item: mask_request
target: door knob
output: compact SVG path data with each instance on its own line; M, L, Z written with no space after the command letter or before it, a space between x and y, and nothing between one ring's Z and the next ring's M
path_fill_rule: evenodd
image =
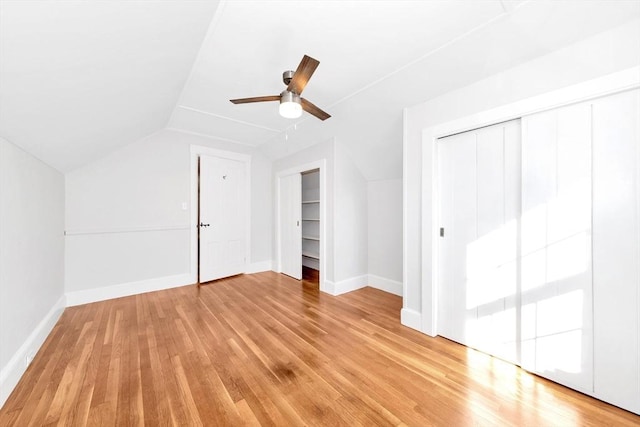
M205 224L202 222L198 225L201 227L208 227L211 225L209 224Z

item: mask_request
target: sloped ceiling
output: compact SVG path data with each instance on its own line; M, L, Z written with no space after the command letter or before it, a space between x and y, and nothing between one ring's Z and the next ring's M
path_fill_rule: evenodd
M61 171L71 170L165 127L190 72L218 3L214 1L2 1L0 5L0 135Z
M402 108L421 102L605 30L640 17L640 1L567 1L451 0L435 1L379 0L363 1L300 0L142 1L35 1L20 2L0 0L0 134L60 170L71 170L128 143L166 127L256 147L274 159L333 136L350 151L366 180L402 177ZM228 99L277 94L283 90L282 71L296 68L304 53L321 61L303 96L334 116L323 123L305 113L300 119L290 120L279 117L277 103L233 105Z

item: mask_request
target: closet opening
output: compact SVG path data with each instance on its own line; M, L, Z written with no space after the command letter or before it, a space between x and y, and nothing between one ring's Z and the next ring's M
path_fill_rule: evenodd
M301 245L302 249L301 254L302 276L302 280L319 286L320 254L320 173L319 169L306 171L301 173L301 216L302 222Z
M313 286L322 291L326 291L324 284L326 280L325 270L326 260L326 188L325 160L320 160L283 171L277 174L276 182L277 196L276 205L277 271L300 281L305 285Z

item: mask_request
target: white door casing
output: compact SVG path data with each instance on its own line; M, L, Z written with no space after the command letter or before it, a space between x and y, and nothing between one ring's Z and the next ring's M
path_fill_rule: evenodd
M248 220L248 211L246 201L246 182L245 163L238 160L202 155L200 155L200 200L199 207L200 211L199 268L200 282L205 282L242 273L246 271L246 224Z
M302 278L302 255L301 198L301 175L299 172L279 178L279 200L280 206L279 229L279 241L281 246L280 267L280 272L299 280Z

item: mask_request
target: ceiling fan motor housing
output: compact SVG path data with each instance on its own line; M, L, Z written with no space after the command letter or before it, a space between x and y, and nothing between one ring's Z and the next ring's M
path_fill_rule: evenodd
M283 72L283 80L284 84L288 86L293 77L294 73L294 71L290 70Z

